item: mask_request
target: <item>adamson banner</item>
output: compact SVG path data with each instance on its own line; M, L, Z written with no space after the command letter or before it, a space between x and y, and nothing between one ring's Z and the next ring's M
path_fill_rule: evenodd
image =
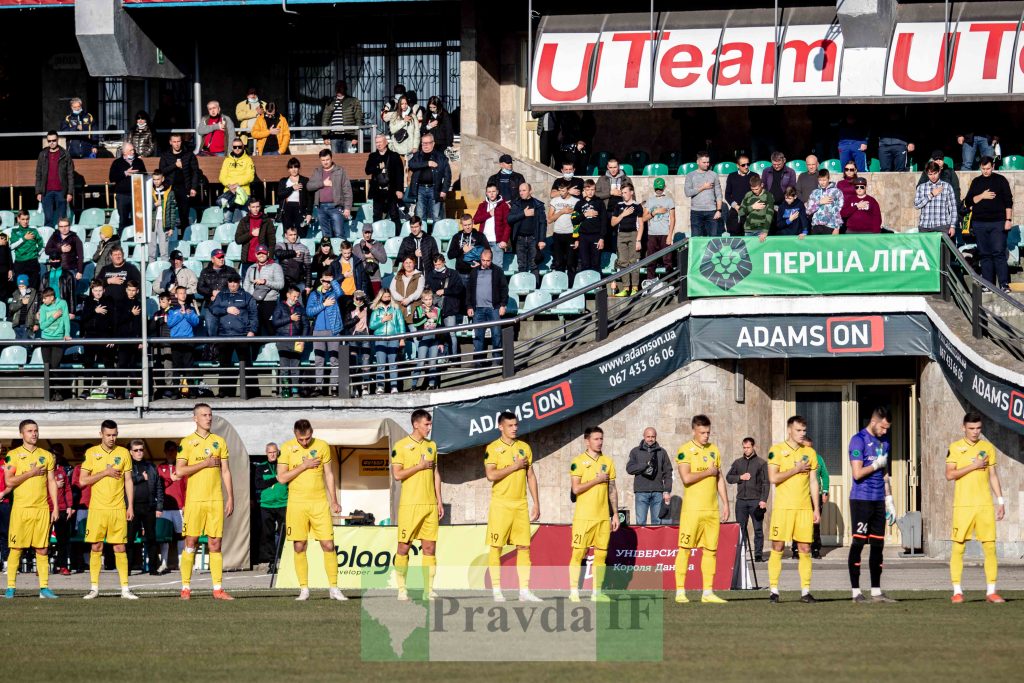
M1009 384L981 369L967 358L966 354L962 353L954 340L948 338L938 330L935 330L934 339L935 348L933 358L938 362L951 386L973 406L988 418L1019 434L1024 434L1024 388Z
M941 237L938 233L862 235L791 237L772 237L763 242L755 237L692 238L690 242L687 285L689 297L764 295L912 293L935 292L939 290Z

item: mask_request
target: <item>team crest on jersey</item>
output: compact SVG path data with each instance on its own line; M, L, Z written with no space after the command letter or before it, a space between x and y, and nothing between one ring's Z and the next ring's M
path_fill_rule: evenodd
M45 463L45 456L39 456L39 458L38 460L41 465ZM984 455L984 452L982 452L982 455Z
M601 471L603 472L607 471L607 465L604 465L604 463L601 467Z
M393 449L391 453L391 456L393 459L398 457L397 449Z
M805 454L802 458L802 461L805 462L809 462L809 456Z
M119 456L117 457L115 457L114 461L115 465L119 465L121 462L121 457Z
M519 454L525 457L525 453L524 449L520 448L519 450Z
M775 452L770 451L768 455L768 459L771 460L773 460L775 456L774 453Z
M572 463L570 469L572 471L576 471L577 467L577 465L576 463Z
M685 453L681 452L677 454L677 460L681 462L685 460Z
M979 453L979 457L983 457L982 458L986 457L986 451L982 450Z
M861 456L861 451L856 449L852 452L853 457L856 458L860 458Z
M212 445L214 449L218 449L219 447L219 442L215 441L214 441Z
M318 450L314 449L310 451L310 455L311 457L315 457L317 455L317 451Z
M433 454L433 448L430 446L428 446L427 449L428 454Z
M182 453L183 451L183 446L182 446L179 444L177 451L178 453Z

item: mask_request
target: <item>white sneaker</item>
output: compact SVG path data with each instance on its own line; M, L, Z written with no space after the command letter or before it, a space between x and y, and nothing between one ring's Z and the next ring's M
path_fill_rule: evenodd
M341 590L335 587L329 588L329 599L341 601L347 601L348 599L341 591Z
M436 591L430 590L427 596L428 600L434 600L438 598L439 597L437 593L435 592Z
M398 391L397 387L392 387L390 391L391 394L397 394L398 392Z
M408 601L409 599L408 593L406 589L399 589L397 595L397 601Z
M503 594L500 590L493 590L493 600L496 602L506 602L506 599Z
M88 593L83 596L83 599L89 600L97 598L99 595L98 589L91 589Z
M301 588L299 595L294 599L297 601L307 601L309 598L309 592L308 588Z
M519 602L543 602L543 599L537 596L527 589L524 589L519 591Z
M128 588L123 588L121 592L121 598L129 600L137 600L140 598L131 592Z
M570 589L569 596L569 601L575 603L579 603L581 599L578 589Z
M162 574L167 572L168 568L166 562L162 562L158 568L158 572Z

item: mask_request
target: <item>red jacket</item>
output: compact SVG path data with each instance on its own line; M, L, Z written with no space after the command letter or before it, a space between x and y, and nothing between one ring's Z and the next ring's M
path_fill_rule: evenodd
M841 213L846 225L847 233L880 233L882 218L879 204L873 197L866 195L862 200L855 198L849 203L844 203ZM865 201L870 205L866 210L859 209L856 204L860 201Z
M6 481L5 468L0 465L0 494L4 491L6 487ZM5 495L1 500L6 500L7 498Z
M63 512L73 507L72 483L64 466L57 465L54 472L57 485L57 497L59 510Z
M510 210L509 204L499 198L494 211L496 243L510 242L511 230L507 220ZM488 203L486 200L478 206L473 219L474 223L478 225L482 235L484 231L484 225L491 215L487 208Z
M184 506L186 490L186 480L182 479L177 481L172 481L171 475L174 470L174 465L168 463L158 464L157 469L164 483L164 510L182 510Z
M80 493L79 504L79 509L88 509L91 496L91 487L82 487L80 483L81 471L81 464L75 466L72 477L72 486L76 488Z

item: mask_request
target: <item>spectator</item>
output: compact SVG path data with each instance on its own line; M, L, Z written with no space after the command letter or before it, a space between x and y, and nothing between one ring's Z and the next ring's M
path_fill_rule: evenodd
M261 529L258 564L268 564L268 574L276 573L276 564L278 557L278 549L283 546L279 538L286 533L286 512L288 500L288 485L277 481L277 463L280 452L278 445L272 442L265 445L265 452L267 461L258 465L255 476L256 489L259 494Z
M80 479L82 462L73 467L71 480L73 499L75 510L76 530L86 523L88 515L88 509L91 499L91 487L82 487ZM73 559L77 562L76 573L81 573L85 568L83 548L88 548L90 544L77 544L77 550L73 550Z
M45 247L41 236L37 229L29 225L29 215L27 211L20 209L16 219L17 223L10 234L10 247L14 256L13 273L15 278L20 275L28 275L30 288L38 289L40 284L40 268L38 257Z
M430 268L433 260L433 255L439 251L436 241L424 232L422 222L419 216L413 215L409 221L410 234L403 238L399 248L396 261L400 263L411 257L414 261L416 270L424 272Z
M854 162L847 162L844 166L844 174L843 178L839 180L836 187L843 193L844 205L848 204L855 200L856 192L854 183L858 177L858 170Z
M646 252L648 256L656 253L672 243L676 225L675 218L675 207L673 199L665 192L666 186L665 179L658 177L653 181L654 197L648 199L644 206L643 220L647 227L647 235ZM662 265L667 272L671 271L673 264L671 254L667 254L662 257ZM654 279L657 263L653 261L647 265L647 279Z
M868 135L865 130L858 122L856 116L852 113L847 113L844 122L839 124L838 133L838 147L840 163L845 167L848 163L852 163L857 171L868 172L866 153L867 149Z
M975 170L975 160L987 157L994 157L994 147L992 143L993 137L984 134L966 133L957 136L957 144L962 145L962 162L961 169L966 171Z
M579 199L569 195L570 183L563 178L556 181L557 196L553 197L550 202L547 213L547 221L552 247L552 270L566 272L571 280L576 268L575 240L573 234L575 230L572 219L574 208Z
M211 306L211 314L217 318L217 336L224 339L236 339L255 336L258 326L258 314L256 302L248 293L241 289L241 279L237 273L231 273L227 278L227 291L219 292ZM232 366L233 355L237 355L239 364L251 365L252 355L252 346L242 341L218 343L217 348L219 364L222 370L219 397L235 397L235 388L233 384L226 380L231 376L223 371Z
M283 337L300 337L306 334L307 321L304 308L300 298L301 291L296 285L286 285L284 298L278 301L272 317L274 336ZM277 342L280 365L280 397L299 396L301 387L300 365L305 343L301 340Z
M58 518L53 524L53 535L56 539L56 546L53 558L54 566L59 574L66 576L72 574L69 565L73 562L70 550L70 539L74 532L75 520L75 513L70 473L71 469L64 455L62 444L53 444L52 448L55 458L54 478L57 488ZM0 482L0 492L4 491L3 486Z
M905 172L908 168L908 157L915 149L915 145L908 141L910 137L906 124L902 119L899 110L891 109L888 113L887 120L881 127L878 137L878 148L880 172Z
M942 167L934 161L930 161L927 165L925 171L927 180L917 185L914 203L915 208L920 209L919 226L919 232L942 232L947 234L951 239L955 239L955 234L958 223L957 207L958 203L951 185L947 182L941 179Z
M163 480L152 461L145 459L145 442L140 439L132 439L129 445L129 451L133 461L131 475L134 489L133 504L134 515L129 530L129 539L142 537L145 550L145 567L140 553L141 549L137 543L129 544L130 556L130 568L140 571L147 571L152 576L159 576L158 554L156 522L158 515L162 515L164 502L164 489Z
M506 203L510 203L518 197L518 188L526 181L523 175L513 170L513 165L514 161L512 156L508 154L502 154L499 158L499 171L490 177L487 181L487 186L493 185L497 187L499 195Z
M712 237L721 235L723 231L721 224L723 196L717 173L710 169L710 160L707 152L698 152L696 159L698 169L686 175L684 183L684 193L691 198L690 220L692 236L705 236Z
M492 254L489 249L483 249L480 260L480 266L471 271L467 288L467 316L475 323L497 322L505 315L508 298L508 284L504 272L492 265ZM487 366L487 358L484 354L486 333L489 328L491 335L491 345L496 363L498 354L502 348L502 328L496 324L488 328L477 328L474 332L474 352L476 363Z
M431 331L438 330L442 325L442 320L439 308L433 301L433 292L429 289L424 289L418 302L414 305L411 320L410 331L422 331L427 333L416 339L417 345L416 356L417 362L412 377L410 388L415 389L421 388L431 390L438 388L438 377L434 369L438 358L444 350L445 346L444 335L438 332L430 334ZM426 370L426 379L422 387L419 385Z
M311 280L317 287L322 273L330 271L334 263L338 257L333 250L333 245L330 238L325 236L321 238L319 245L319 249L313 257L311 267Z
M343 312L347 312L351 306L352 298L356 291L370 291L370 281L366 274L362 261L354 257L352 244L344 239L341 244L341 252L338 258L332 263L331 272L342 291L341 305Z
M757 455L755 448L755 440L751 437L745 437L742 442L742 457L734 460L726 477L726 481L737 486L735 512L742 534L746 536L748 520L751 520L753 528L753 541L752 548L755 562L763 562L763 547L764 543L763 524L770 487L766 462Z
M445 214L445 201L452 182L451 169L447 158L443 152L435 148L435 141L433 135L428 133L421 138L421 149L413 154L408 161L408 167L411 173L410 196L416 204L416 212L425 218L435 220L443 218Z
M154 140L154 132L151 125L148 113L143 110L137 112L135 119L135 124L130 130L127 139L134 147L139 157L152 157L156 156L156 146Z
M44 214L44 223L49 226L53 226L57 218L67 216L69 205L73 202L74 183L74 163L70 154L59 146L59 139L56 131L50 130L46 136L46 146L38 155L35 171L35 194ZM74 144L74 140L68 144Z
M407 327L411 324L414 307L419 300L425 286L425 279L422 272L417 269L415 260L412 256L408 256L401 261L401 268L395 275L390 285L393 303L401 309Z
M141 158L136 155L134 145L130 142L125 142L121 149L122 156L112 162L109 172L109 181L115 191L115 200L120 222L118 227L123 228L133 223L134 211L132 205L132 176L138 174L146 174L146 168Z
M17 275L17 286L7 304L9 318L14 330L16 339L30 339L34 337L34 332L38 330L37 317L39 305L38 290L31 287L28 275Z
M809 201L811 193L818 187L818 178L819 162L817 156L812 154L807 157L805 161L807 170L798 175L796 187L800 201L805 204Z
M453 128L450 114L446 111L440 98L435 95L428 98L427 109L423 117L423 121L420 131L421 145L425 136L432 135L434 139L436 148L443 154L453 146L454 140Z
M737 157L737 170L728 175L725 182L724 199L729 208L726 218L726 229L730 235L742 236L744 232L744 224L739 215L740 205L750 188L749 180L750 168L750 158L746 155L742 154Z
M582 197L583 179L575 175L575 166L571 159L565 161L561 164L562 178L570 183L569 194L576 198ZM550 197L555 197L558 193L556 186L559 179L556 179L551 186Z
M425 289L433 292L435 304L439 307L442 326L446 328L455 327L459 316L463 315L465 311L465 286L462 279L455 270L447 267L444 257L440 254L435 254L432 269L427 272ZM453 355L458 352L458 340L451 332L450 339L449 353Z
M474 228L473 218L465 213L460 220L461 231L450 240L447 253L448 258L455 261L455 267L465 286L472 270L478 267L482 251L490 246L485 236ZM536 256L536 217L543 215L543 204L529 196L527 189L529 215L522 214L521 223L528 223L527 228L530 232L524 236L525 242L520 242L513 232L513 242L517 244L517 253L520 246L528 250L532 247L533 255L529 257L532 265L529 269L533 271L539 282L539 269L535 262ZM512 204L509 216L509 222L513 230L517 230L517 226L511 222L521 199ZM521 270L526 259L522 258L519 262ZM521 188L529 188L529 184L524 184Z
M137 267L125 260L123 250L119 245L110 251L111 262L98 271L97 278L105 283L106 293L115 303L122 300L126 297L126 286L129 281L136 283L136 289L141 281L141 275Z
M612 211L621 198L621 188L623 184L631 182L630 178L622 171L618 159L610 158L607 163L606 170L597 180L596 196L604 202L607 210Z
M371 344L369 338L371 334L369 327L369 312L367 304L367 296L364 290L357 290L353 295L353 304L350 310L345 313L344 331L347 336L366 337L368 339L352 342L350 346L355 366L358 370L366 370L370 365ZM361 380L355 382L352 391L353 396L359 397L371 390L369 386L373 382L365 375Z
M515 246L518 272L529 272L533 274L539 287L541 280L539 269L541 254L545 246L547 230L544 205L540 200L532 196L532 187L528 182L519 187L519 198L512 202L508 219L512 232L512 241ZM466 250L464 237L460 236L464 260L470 265L472 252ZM463 217L463 229L466 233L466 217ZM450 245L448 256L452 257L452 249ZM486 238L482 238L482 242L486 243ZM457 270L463 272L456 264ZM568 193L572 194L571 186Z
M557 150L558 128L558 120L555 112L531 112L532 118L539 119L537 129L539 139L540 163L545 166L555 167L555 154Z
M841 212L845 202L844 195L830 179L830 172L826 169L819 169L818 174L818 187L814 190L805 206L811 222L811 234L816 235L828 234L837 235L842 225Z
M860 177L855 180L855 199L850 203L844 204L841 214L846 224L847 234L856 233L868 233L875 234L880 233L882 220L880 207L877 201L867 193L867 178Z
M240 268L243 273L253 264L257 262L258 251L260 247L266 248L268 255L276 250L276 227L273 220L263 213L261 200L253 197L248 200L248 214L238 221L235 234L235 243L241 245L243 249Z
M114 287L109 287L108 291L112 293L114 320L114 337L133 341L128 343L123 342L116 345L117 368L119 373L114 382L114 397L118 399L127 398L134 390L132 372L141 368L141 343L134 343L134 339L141 341L144 319L142 315L139 280L129 279L124 284L124 295L121 299L113 295Z
M284 275L285 287L292 286L298 287L303 294L311 290L310 270L312 262L312 258L307 246L299 241L298 229L293 225L284 228L284 241L276 244L275 259L280 265Z
M243 141L237 137L230 142L231 152L223 161L218 180L225 190L215 201L224 211L224 221L239 221L244 213L244 207L250 199L250 185L255 178L255 167L252 158L246 154Z
M212 100L207 103L207 116L202 117L196 129L199 146L196 153L199 156L226 156L229 144L236 139L234 122L221 112L220 102Z
M405 157L409 156L418 149L420 143L419 136L419 123L416 117L416 113L409 104L407 97L403 94L399 99L394 110L387 111L382 115L390 133L389 149Z
M770 234L774 235L797 236L801 239L810 232L810 221L806 213L804 206L801 202L796 187L787 187L784 195L783 202L776 207L776 213L774 229Z
M344 222L351 219L352 197L352 188L346 172L334 163L331 151L324 149L319 152L320 168L315 169L307 185L308 190L314 193L314 204L317 209L317 217L323 235L327 237L345 237Z
M288 175L279 180L276 195L280 205L280 213L285 234L290 227L296 231L296 237L306 238L312 218L312 200L307 187L309 179L300 174L301 164L297 158L293 157L287 161L287 169Z
M8 539L12 502L12 487L8 487L6 483L5 468L0 466L0 566L5 574L8 570L7 565L7 559L9 551ZM6 461L8 450L7 444L0 444L0 459Z
M290 131L287 121L284 116L279 113L274 102L270 102L265 107L258 110L259 114L254 121L251 133L254 140L255 156L281 155L289 153Z
M369 177L369 186L368 197L373 203L372 220L376 221L388 218L398 227L401 223L401 208L404 197L404 169L402 156L389 149L386 135L379 134L375 136L375 151L369 154L364 170Z
M198 306L188 293L186 287L179 285L174 290L174 298L167 314L167 324L172 338L194 338L196 329L201 325ZM171 346L172 367L176 376L177 384L180 388L172 391L170 398L181 398L188 394L189 376L194 360L194 348L192 344L180 343Z
M154 392L158 398L171 398L173 392L170 388L174 385L172 367L172 349L170 344L161 344L154 342L151 346L152 350L151 367L152 383L154 388ZM173 298L169 292L163 292L157 298L157 310L153 312L149 322L148 333L150 339L165 339L171 337L170 329L167 320ZM162 375L163 383L163 388L156 392L157 378L158 374Z
M381 289L372 306L369 323L369 327L374 336L379 337L401 334L406 331L404 318L400 309L392 303L392 296L389 289ZM404 346L404 340L394 340L380 339L375 341L374 348L377 371L377 381L376 394L382 394L389 390L391 394L398 393L398 376L396 365L398 350Z
M213 306L219 293L227 289L228 279L233 276L238 277L240 283L240 276L234 268L226 264L224 251L216 248L211 254L211 262L201 271L197 286L197 294L202 297L205 303L204 310L204 320L206 327L207 336L213 337L218 336L218 317L213 314Z
M81 132L92 133L95 118L85 110L82 98L74 97L69 102L70 112L61 123L60 130L64 132L81 133ZM71 158L97 158L97 141L88 136L72 135L68 137L67 147Z
M178 210L175 195L171 188L165 184L165 176L159 168L152 172L152 193L153 201L152 224L155 246L154 256L158 258L168 255L168 248L171 241L177 242Z
M485 200L479 204L472 220L478 227L480 233L484 235L493 253L493 260L500 268L504 268L504 257L509 248L511 236L511 229L508 223L508 218L510 207L500 194L498 185L489 181L485 191Z
M662 524L663 515L668 511L671 501L672 477L672 464L666 451L657 441L657 432L652 426L643 430L643 437L639 445L630 451L626 469L628 474L634 475L634 497L636 514L635 525L640 526L647 525L648 512L650 512L650 525Z
M782 152L776 151L771 154L771 166L761 173L761 178L766 192L771 194L776 205L781 204L784 198L785 188L790 187L795 187L797 183L797 176L795 171L785 165L786 157Z
M965 216L967 211L963 201L958 175L954 169L945 165L944 154L942 150L937 149L932 151L931 157L930 161L938 165L940 170L939 179L950 184L955 198L958 217L958 222L961 217ZM918 181L918 186L928 181L927 167L921 174Z
M741 203L740 214L744 221L746 231L752 234L757 233L761 242L766 238L773 224L775 207L773 199L766 191L759 175L751 172L749 182L750 190Z
M362 131L353 129L364 125L364 116L360 101L356 98L348 96L346 80L337 80L335 88L335 97L327 104L321 117L321 125L324 126L323 135L325 145L329 144L333 153L354 153L359 152L359 141Z
M353 248L354 257L362 263L365 273L370 280L373 296L380 290L382 274L380 264L388 260L384 245L372 237L372 225L363 224L362 239ZM369 293L371 290L363 290Z
M382 121L386 123L389 120L387 114L400 107L400 101L405 97L406 89L404 85L400 83L394 86L393 95L390 99L385 98L385 100L379 116Z
M14 261L12 252L9 243L9 238L7 234L0 232L0 301L6 301L12 294L15 288L15 284L16 280L13 268Z
M105 286L101 280L91 280L89 287L89 295L85 298L78 318L80 334L83 339L100 339L113 337L115 325L114 316L114 304L111 298L105 294ZM104 387L100 393L106 398L106 380L98 381L100 375L98 371L101 366L108 371L114 368L115 350L108 345L85 344L83 348L83 367L90 369L83 378L84 388L80 398L87 399L93 395L93 389L99 386Z
M184 265L184 256L180 251L176 250L170 253L170 266L162 272L153 285L152 289L154 294L171 293L179 286L185 287L187 295L195 295L197 291L198 281L197 275Z
M164 462L158 465L157 469L164 485L164 507L162 518L171 522L175 535L179 537L176 545L177 553L170 552L170 543L162 544L161 551L162 560L158 572L164 574L177 569L176 565L180 554L180 535L182 531L182 517L187 481L188 477L174 478L178 448L178 443L167 439L163 446Z
M634 198L634 189L632 183L627 183L622 186L622 199L615 207L611 214L610 225L616 236L617 255L615 268L621 273L618 283L611 283L615 296L624 297L639 292L639 272L636 268L628 272L620 272L637 263L641 247L643 208Z
M260 336L274 336L274 330L271 320L278 303L281 291L285 286L284 274L279 264L270 259L270 253L267 247L260 244L256 249L256 262L250 265L245 272L243 287L256 301Z
M342 290L329 269L320 274L319 285L309 293L306 305L306 315L310 321L311 335L315 337L327 337L338 336L342 330L343 315L339 304L342 296ZM338 358L340 343L335 341L313 342L314 365L316 369L314 385L311 392L314 396L322 391L329 396L338 385ZM331 369L330 377L325 373L324 368L329 363Z
M579 270L589 270L601 272L601 253L604 249L609 228L609 221L605 203L596 197L596 182L591 179L586 179L582 197L575 205L573 218L578 234L577 242L578 264Z
M169 136L169 148L161 154L159 167L173 191L178 212L178 224L182 235L191 222L190 215L191 200L197 195L200 186L200 173L197 159L192 150L184 147L181 134L174 133Z
M965 204L972 213L971 224L977 243L983 279L1005 292L1009 291L1007 236L1012 227L1013 196L1005 176L993 172L994 162L991 156L982 156L980 163L981 174L973 179L968 189Z
M267 107L267 103L259 98L256 88L249 88L245 99L241 101L236 105L235 116L240 137L243 143L247 146L249 141L244 131L249 130L253 128L262 111Z
M84 246L78 235L71 231L71 221L67 218L60 218L57 223L57 231L52 234L45 246L45 252L49 259L49 268L54 269L60 269L70 278L76 281L81 280L84 267Z
M70 340L70 319L67 304L64 300L57 298L53 289L48 287L41 292L42 304L39 308L38 321L41 339L49 341L59 340L66 341ZM64 353L64 345L42 346L43 365L52 373L60 368ZM64 390L55 389L51 392L50 400L57 401L63 400L67 397ZM56 377L51 382L51 388L57 385L64 384Z

